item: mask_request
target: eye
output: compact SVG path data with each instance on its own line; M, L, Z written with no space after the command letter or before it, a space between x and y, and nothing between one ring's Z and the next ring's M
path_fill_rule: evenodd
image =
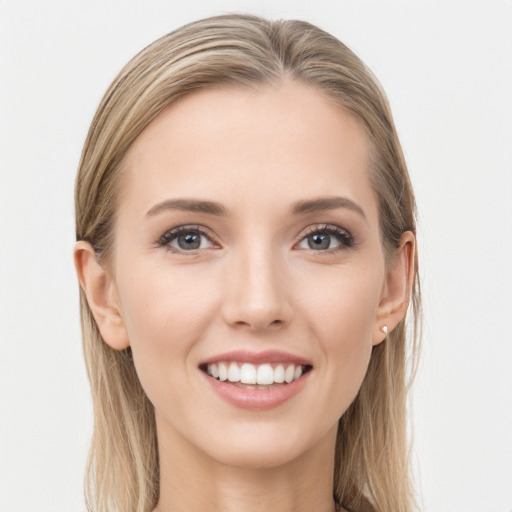
M167 248L171 251L177 253L192 252L213 247L215 244L203 228L199 226L181 226L168 231L159 239L158 244Z
M334 225L317 225L315 226L311 226L298 244L298 248L303 249L310 249L316 251L322 251L329 252L354 247L354 240L351 234L346 230Z

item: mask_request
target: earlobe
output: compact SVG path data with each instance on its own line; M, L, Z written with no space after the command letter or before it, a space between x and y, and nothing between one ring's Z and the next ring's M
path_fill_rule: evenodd
M396 252L396 255L387 274L382 296L378 307L373 338L373 346L381 343L386 337L404 317L407 311L414 278L415 268L415 237L413 233L409 231L403 233L399 247Z
M90 243L84 241L80 241L75 244L74 251L74 262L78 278L103 339L110 347L116 350L121 350L129 347L129 341L118 298L116 287L114 281L107 270L97 261L94 249Z

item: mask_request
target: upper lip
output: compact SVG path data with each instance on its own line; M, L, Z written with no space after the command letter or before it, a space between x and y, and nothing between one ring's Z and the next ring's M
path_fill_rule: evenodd
M254 364L275 363L292 363L297 365L310 366L312 365L311 361L299 356L282 351L269 350L258 352L243 350L237 350L216 355L202 362L200 366L221 362L246 362Z

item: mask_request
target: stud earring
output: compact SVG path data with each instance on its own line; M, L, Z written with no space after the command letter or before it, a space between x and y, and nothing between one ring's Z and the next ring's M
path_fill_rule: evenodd
M389 326L385 325L381 328L381 331L387 335L388 333L388 327Z

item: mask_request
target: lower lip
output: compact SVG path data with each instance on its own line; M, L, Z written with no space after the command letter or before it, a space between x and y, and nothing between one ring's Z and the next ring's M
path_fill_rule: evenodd
M305 385L311 371L309 371L296 380L291 383L279 385L275 387L267 389L255 389L239 387L226 381L220 381L203 373L204 377L215 392L222 398L229 403L239 408L253 410L268 410L279 406L299 393Z

